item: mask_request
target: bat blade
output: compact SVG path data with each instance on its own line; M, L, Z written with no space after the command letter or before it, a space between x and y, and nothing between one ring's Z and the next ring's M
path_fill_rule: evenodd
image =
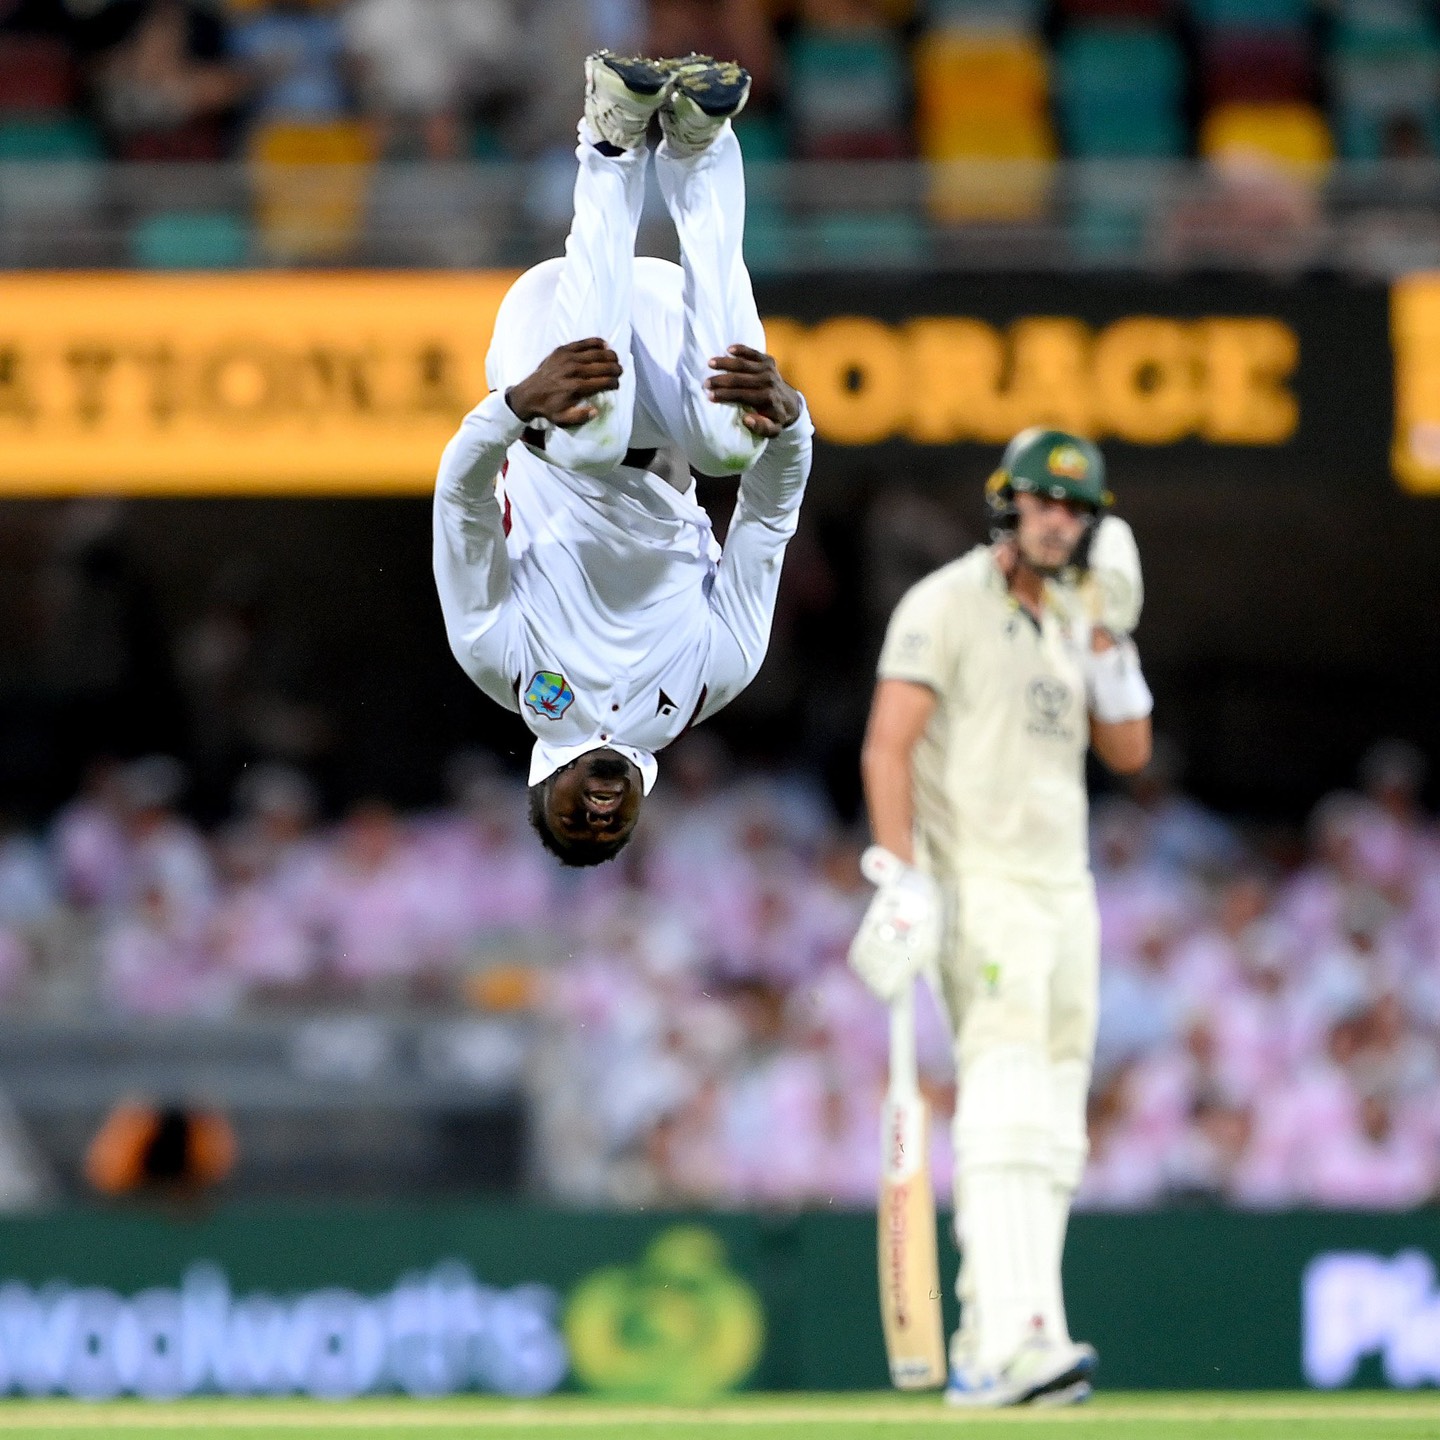
M883 1330L892 1383L899 1389L934 1388L945 1382L947 1372L941 1302L934 1202L928 1163L928 1113L919 1094L900 1098L892 1094L885 1102L883 1117L883 1168L878 1214L879 1287Z

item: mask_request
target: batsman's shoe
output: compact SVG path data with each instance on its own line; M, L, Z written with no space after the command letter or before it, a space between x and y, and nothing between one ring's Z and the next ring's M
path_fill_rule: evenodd
M740 113L748 98L751 82L749 73L736 63L717 61L711 57L694 54L686 57L659 62L673 79L672 89L660 112L660 123L671 152L681 156L694 155L708 147L729 120Z
M626 57L602 49L588 56L585 63L586 85L584 116L592 132L603 142L620 150L634 150L643 143L650 119L668 98L673 84L672 75L656 62L640 57Z
M1058 1400L1060 1392L1075 1391L1083 1384L1088 1396L1090 1379L1098 1365L1098 1358L1092 1346L1070 1342L1059 1344L1035 1340L1027 1341L1007 1364L997 1372L986 1372L963 1366L953 1367L945 1395L947 1404L965 1408L997 1408L1043 1402L1042 1398L1053 1394L1058 1398L1048 1403L1076 1403L1087 1396L1076 1393L1070 1400Z
M1093 1394L1093 1385L1087 1380L1078 1380L1072 1384L1059 1389L1043 1392L1030 1402L1032 1406L1050 1408L1080 1404L1090 1399Z

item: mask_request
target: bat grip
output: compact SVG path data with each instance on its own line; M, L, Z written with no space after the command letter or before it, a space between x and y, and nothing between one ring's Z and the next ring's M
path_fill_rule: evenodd
M918 1070L916 1048L914 998L915 987L913 979L906 981L890 1004L890 1094L898 1098L910 1098L918 1094Z

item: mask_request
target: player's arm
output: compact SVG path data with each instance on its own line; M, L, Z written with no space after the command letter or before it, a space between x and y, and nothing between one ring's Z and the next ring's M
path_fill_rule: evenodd
M877 887L847 954L851 967L879 998L888 1001L902 995L913 976L934 963L941 943L942 901L935 879L914 867L912 762L914 750L938 705L936 692L925 683L881 676L876 688L862 754L862 776L873 841L861 857L862 874Z
M503 393L493 392L466 417L443 453L438 473L433 512L433 569L450 648L463 669L490 697L513 708L503 673L502 655L506 639L501 621L511 585L502 514L494 483L508 448L524 430L524 421L507 407Z
M913 864L913 752L938 706L937 694L928 685L909 680L880 678L874 694L861 757L862 779L873 841L901 860Z
M801 396L781 378L773 358L739 345L711 363L718 368L706 386L714 402L744 405L746 425L769 441L762 455L741 475L739 492L709 600L714 621L711 664L707 676L708 696L703 717L715 712L747 686L762 665L768 645L785 549L794 534L812 459L813 427Z
M1098 626L1093 632L1091 649L1086 664L1087 697L1090 710L1091 746L1101 761L1116 774L1131 774L1143 769L1151 757L1153 700L1140 668L1139 658L1133 642L1127 638L1117 639Z
M530 423L541 417L557 425L579 424L594 416L590 396L618 386L620 367L617 357L600 339L586 339L556 348L529 376L503 393L493 392L467 415L442 455L436 487L433 521L433 561L438 593L452 652L467 674L493 698L513 709L513 697L503 661L506 639L502 618L511 586L503 520L494 484L509 447Z

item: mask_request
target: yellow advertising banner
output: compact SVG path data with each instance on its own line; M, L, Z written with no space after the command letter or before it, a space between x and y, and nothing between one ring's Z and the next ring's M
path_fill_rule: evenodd
M1391 297L1391 324L1396 408L1392 455L1393 472L1404 488L1418 494L1440 495L1440 273L1421 273L1404 278L1393 285Z
M463 414L485 395L484 361L497 309L514 273L308 272L223 275L13 274L0 276L0 495L25 496L95 493L150 495L426 493L441 452ZM840 445L867 445L895 438L923 445L1002 442L1028 424L1049 424L1140 445L1166 445L1191 438L1216 445L1277 446L1292 439L1300 416L1291 384L1299 363L1299 337L1286 321L1266 315L1186 319L1133 314L1096 327L1068 315L1022 317L1004 328L961 315L920 315L895 325L864 315L838 314L812 325L774 316L766 320L768 342L788 377L806 393L820 438Z
M312 273L275 275L10 274L0 277L0 492L12 496L89 493L168 494L292 494L425 492L432 486L439 455L464 413L485 395L484 360L498 306L513 273Z

